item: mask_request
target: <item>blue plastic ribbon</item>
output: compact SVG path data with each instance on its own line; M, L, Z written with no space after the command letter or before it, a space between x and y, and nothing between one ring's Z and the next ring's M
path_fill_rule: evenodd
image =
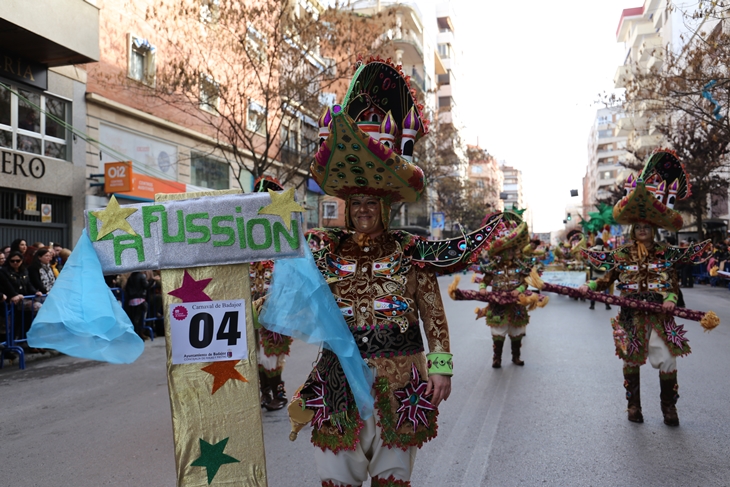
M34 320L27 334L29 347L54 349L71 356L113 363L133 363L144 351L144 342L134 331L131 321L105 282L100 262L85 229Z
M374 401L371 391L374 376L361 357L359 350L329 287L319 271L306 241L300 237L305 253L304 257L278 260L275 264L267 299L258 320L267 330L300 339L308 343L319 344L335 353L341 364L351 391L357 404L361 418L366 419L372 416Z
M702 92L702 96L716 106L713 110L713 115L716 120L720 120L724 117L720 113L722 106L720 103L715 100L709 90L718 82L716 80L712 80L706 84L703 88Z

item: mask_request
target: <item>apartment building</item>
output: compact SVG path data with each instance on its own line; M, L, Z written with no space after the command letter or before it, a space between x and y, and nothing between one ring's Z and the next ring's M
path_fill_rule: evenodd
M500 198L503 200L504 210L517 209L525 209L525 201L523 191L523 183L521 170L511 166L506 165L505 161L500 161L500 170L503 175L503 184Z
M621 183L629 175L623 164L628 156L627 148L628 136L620 134L617 126L626 116L620 107L597 109L595 121L591 128L588 140L588 162L584 184L582 217L587 218L587 213L594 209L598 200L610 198L611 191L617 183Z
M474 182L478 191L484 195L484 201L485 213L492 211L504 211L504 203L500 196L503 190L504 175L496 159L478 146L468 146L469 152L472 156L469 161L469 180Z
M92 0L4 0L0 5L0 242L8 246L15 238L23 238L30 244L37 241L60 243L67 247L72 246L82 232L86 170L86 142L82 131L77 131L72 127L84 127L86 114L84 96L87 78L85 70L78 66L99 60L99 9Z

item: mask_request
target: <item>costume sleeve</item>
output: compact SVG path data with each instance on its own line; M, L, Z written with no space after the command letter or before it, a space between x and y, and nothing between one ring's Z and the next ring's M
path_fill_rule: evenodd
M493 280L493 274L489 272L485 272L482 279L479 284L479 289L485 289L490 285L492 280Z
M609 271L602 277L594 281L589 281L588 285L591 290L599 292L609 288L614 281L618 278L619 272L615 267Z
M450 343L448 325L437 279L434 274L414 266L415 270L415 276L417 283L417 291L414 296L420 319L423 323L428 344L429 352L441 353L440 352L450 353Z

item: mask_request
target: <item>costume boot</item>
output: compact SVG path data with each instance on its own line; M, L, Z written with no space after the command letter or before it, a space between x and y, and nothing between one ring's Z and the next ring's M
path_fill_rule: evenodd
M517 337L512 337L511 342L512 362L517 365L522 366L524 365L524 361L520 360L521 347L521 343L523 335Z
M660 394L661 408L664 418L664 424L671 426L679 426L679 421L676 407L676 403L679 396L677 392L678 388L677 380L675 372L667 374L660 373Z
M273 395L270 401L263 405L268 411L272 411L282 409L288 402L284 387L284 383L281 379L281 374L279 373L269 379L269 385Z
M595 308L595 301L590 301L590 305L589 308L590 310L594 310Z
M626 396L628 403L628 420L632 422L643 423L643 417L641 408L640 393L640 373L637 368L636 372L632 370L630 371L624 370L624 386L626 390Z
M273 400L273 395L272 388L270 384L270 380L264 371L259 371L259 375L261 396L261 407L266 407L264 406Z
M492 368L501 368L501 361L504 343L504 338L500 337L493 337L493 353L494 351L493 357Z

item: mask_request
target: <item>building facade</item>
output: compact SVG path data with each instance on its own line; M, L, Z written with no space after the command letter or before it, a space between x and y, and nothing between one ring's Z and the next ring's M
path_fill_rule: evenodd
M588 161L584 183L584 196L582 216L587 219L587 213L594 210L598 200L610 199L611 191L618 183L622 183L628 175L629 171L623 166L629 154L627 150L628 136L620 133L616 126L624 119L624 111L618 107L597 109L595 121L591 128L588 140Z
M84 97L87 73L80 65L97 61L99 57L99 9L92 0L41 0L30 2L19 0L7 0L0 3L0 125L0 243L6 245L18 238L25 239L29 245L35 242L57 243L70 248L80 236L84 223L86 172L86 144L83 128L85 124L86 106Z

